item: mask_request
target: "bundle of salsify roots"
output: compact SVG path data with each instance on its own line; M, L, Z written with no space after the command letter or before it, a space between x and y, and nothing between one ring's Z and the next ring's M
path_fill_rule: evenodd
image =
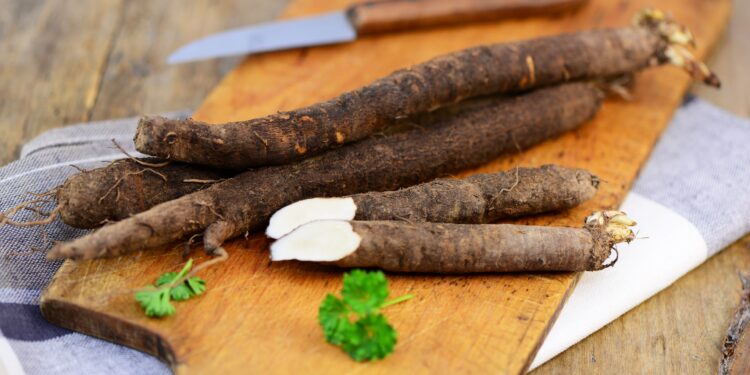
M588 171L551 165L457 179L434 179L480 165L507 153L521 150L579 126L594 117L607 93L622 92L621 80L642 69L666 63L680 66L695 78L718 88L718 78L686 50L694 44L692 33L658 10L646 10L636 15L633 27L588 31L465 49L396 72L323 103L245 121L212 125L196 121L148 117L141 119L135 137L136 149L155 158L128 158L71 177L57 189L0 215L0 225L40 225L59 218L74 227L99 229L72 241L54 245L48 258L92 259L154 248L201 235L206 252L225 257L224 241L268 226L266 234L277 240L271 247L271 259L323 262L346 267L377 267L395 271L447 273L598 270L613 264L609 259L615 243L632 241L634 221L618 210L597 212L586 218L582 228L525 226L493 223L497 220L575 207L595 194L600 180ZM55 211L36 222L17 222L12 215L48 199L57 199Z

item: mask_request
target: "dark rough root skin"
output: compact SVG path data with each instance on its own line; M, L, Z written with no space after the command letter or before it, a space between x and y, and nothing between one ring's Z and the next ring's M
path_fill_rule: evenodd
M431 115L432 124L390 135L370 138L297 163L248 171L203 190L159 205L147 211L100 229L93 233L70 242L57 245L49 254L49 258L89 258L106 255L113 256L126 252L161 246L199 233L215 222L222 221L233 223L231 233L222 233L222 239L235 237L261 228L275 211L289 204L305 198L341 196L363 192L395 190L486 163L507 152L517 152L518 147L525 148L575 128L595 115L601 105L602 93L590 84L573 83L534 91L517 97L493 97L474 102L464 103L444 112ZM214 241L205 244L208 252L220 245Z
M212 224L206 229L204 237L204 246L207 251L213 253L216 249L220 248L224 241L232 236L235 229L232 223L224 221L219 221Z
M82 172L68 178L58 191L56 197L62 221L73 227L86 229L98 227L109 221L117 221L146 210L156 205L202 189L226 175L210 169L174 162L162 167L150 167L142 165L131 159L121 159L104 167ZM156 159L141 159L148 163ZM206 182L185 182L186 180L201 181Z
M433 110L468 98L496 93L509 93L571 81L622 75L648 66L655 60L664 61L665 41L649 27L630 27L579 32L518 42L474 47L436 58L410 68L397 71L368 85L325 102L291 111L245 121L214 125L192 120L172 120L159 117L144 117L140 122L135 138L136 149L146 154L220 168L238 169L286 163L313 155L340 145L365 138L397 119Z
M501 219L561 210L572 208L593 197L597 190L599 182L598 178L585 170L561 167L554 165L546 165L539 168L520 168L500 173L474 175L464 179L441 179L397 191L358 194L351 196L357 208L354 220L401 220L409 222L432 222L477 224L494 222Z
M501 224L473 225L469 224L411 223L388 221L353 221L352 228L362 239L358 249L351 254L332 264L345 268L375 267L398 272L461 273L551 271L584 271L601 269L611 250L611 244L604 230L599 227L574 228Z

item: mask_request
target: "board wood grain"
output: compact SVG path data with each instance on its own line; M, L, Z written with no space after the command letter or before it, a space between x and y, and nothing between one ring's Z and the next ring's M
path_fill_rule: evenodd
M466 372L523 373L577 277L574 273L454 276L390 274L392 294L414 293L416 299L392 307L387 314L400 334L396 352L384 361L362 364L353 363L341 350L325 344L316 320L317 306L326 293L339 290L342 270L298 263L270 264L265 237L252 234L227 245L231 260L202 273L210 288L204 297L177 304L177 315L163 320L146 319L132 298L132 291L152 282L161 272L178 269L184 261L180 250L166 249L143 252L115 259L65 263L45 292L41 302L44 317L57 324L153 353L168 361L178 373L313 372ZM648 5L671 11L697 35L700 57L715 43L729 14L729 1L688 0L622 1L595 0L576 13L558 17L507 21L368 37L351 44L295 50L250 57L238 67L211 93L194 117L201 120L219 122L242 119L309 104L357 87L397 69L447 52L479 44L513 40L596 27L627 25L633 13ZM595 199L572 211L522 220L527 223L577 226L590 210L617 207L690 83L688 77L676 68L662 67L638 75L631 102L609 100L598 116L580 129L516 155L507 156L461 175L550 163L591 169L605 181ZM317 2L313 0L295 0L284 13L287 17L343 8L348 1ZM197 248L192 256L203 260Z

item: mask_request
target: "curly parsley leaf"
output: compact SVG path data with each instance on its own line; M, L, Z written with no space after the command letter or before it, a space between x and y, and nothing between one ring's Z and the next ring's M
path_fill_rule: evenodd
M350 310L344 301L329 293L319 307L319 322L323 330L327 342L336 345L340 345L348 334L353 329L353 325L349 319Z
M148 317L161 317L173 315L176 310L169 300L179 301L183 301L202 294L206 288L204 280L198 277L191 277L176 285L174 285L184 279L192 267L193 261L191 258L179 272L168 272L161 275L156 281L155 286L148 286L153 289L140 290L135 293L135 298L141 305Z
M354 360L359 361L377 359L382 359L393 351L397 338L396 332L386 319L383 314L365 316L356 322L353 332L348 336L348 340L343 342L343 348Z
M413 295L405 295L386 302L389 292L385 275L380 271L369 272L360 270L354 270L344 275L343 284L342 299L329 293L320 305L318 319L327 342L339 346L354 359L358 361L381 359L392 352L397 340L397 334L380 310L390 305L410 299Z
M374 311L382 305L386 300L389 294L387 281L382 271L371 272L355 269L349 273L345 274L343 280L343 285L342 296L345 302L358 314L366 314Z

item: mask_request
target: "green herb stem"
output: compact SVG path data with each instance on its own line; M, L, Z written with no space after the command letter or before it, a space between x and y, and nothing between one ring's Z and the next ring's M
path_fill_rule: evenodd
M414 297L414 295L410 294L406 294L401 296L385 302L380 306L381 309L385 308L389 306L403 302L408 300Z
M188 260L188 261L178 274L175 277L172 281L172 282L167 285L168 289L173 287L180 282L184 282L184 279L192 267L193 262L192 258Z

